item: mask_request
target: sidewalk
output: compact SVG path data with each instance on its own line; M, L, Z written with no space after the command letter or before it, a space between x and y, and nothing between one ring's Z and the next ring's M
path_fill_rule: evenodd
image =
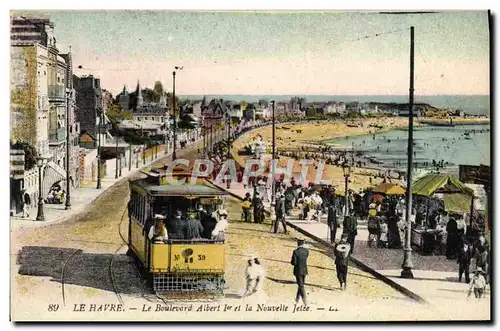
M391 249L369 248L366 241L368 234L367 227L361 224L358 229L352 260L359 267L369 270L378 278L401 291L414 299L436 305L448 304L454 301L467 301L468 284L462 278L462 283L458 283L458 267L454 260L448 260L442 256L423 256L414 251L412 255L414 279L400 279L401 267L403 260L403 249ZM287 222L290 226L315 240L331 247L328 227L326 223L326 215L322 215L321 222L313 221L309 222L293 217L287 217ZM233 195L242 199L247 192L252 193L252 188L245 189L241 183L231 183L231 187L228 191L225 185L218 185ZM486 290L486 298L481 302L485 305L489 303L490 289ZM336 237L337 243L340 238L342 228L338 228Z
M36 221L37 209L36 203L30 210L30 215L29 219L16 216L10 217L11 230L16 230L24 228L30 228L63 222L76 216L81 213L94 201L102 194L117 183L130 177L135 174L141 169L149 167L152 164L160 160L171 156L172 152L170 150L166 155L163 150L158 153L158 157L152 161L150 157L146 157L146 163L144 166L141 159L139 163L139 168L135 167L135 161L132 165L130 172L127 167L122 168L122 176L115 180L115 169L110 169L107 174L101 179L102 189L96 189L96 182L92 182L85 184L78 188L71 189L71 210L65 210L65 204L43 204L45 220L44 222ZM185 146L187 148L200 142L202 138Z

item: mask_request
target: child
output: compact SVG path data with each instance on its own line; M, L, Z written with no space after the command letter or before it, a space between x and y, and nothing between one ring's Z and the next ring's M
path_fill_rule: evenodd
M486 285L486 281L483 275L483 271L481 267L478 267L475 271L475 273L470 283L470 286L468 294L468 298L469 298L473 290L476 298L479 299L483 296L485 289Z
M380 224L380 232L379 243L381 248L387 248L388 246L388 226L387 224L383 219Z

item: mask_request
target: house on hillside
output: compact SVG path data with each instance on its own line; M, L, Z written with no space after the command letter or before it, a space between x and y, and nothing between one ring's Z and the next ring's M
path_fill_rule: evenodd
M203 99L201 106L201 114L203 119L203 123L205 127L216 126L220 125L224 122L224 118L226 111L226 106L222 99L213 99L207 104Z

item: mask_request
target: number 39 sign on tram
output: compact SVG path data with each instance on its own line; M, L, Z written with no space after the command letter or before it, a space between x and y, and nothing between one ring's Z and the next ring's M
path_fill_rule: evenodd
M224 245L214 245L210 246L204 245L199 245L186 244L182 245L171 245L171 258L170 267L171 271L188 269L193 270L224 270L224 259L219 258L224 255Z

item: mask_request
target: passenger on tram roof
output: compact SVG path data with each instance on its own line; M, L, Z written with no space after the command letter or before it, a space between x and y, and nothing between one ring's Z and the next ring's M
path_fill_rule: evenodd
M148 237L154 242L166 242L168 239L168 233L166 228L164 224L164 220L165 218L164 216L160 214L156 214L154 218L155 218L155 223L150 229Z

